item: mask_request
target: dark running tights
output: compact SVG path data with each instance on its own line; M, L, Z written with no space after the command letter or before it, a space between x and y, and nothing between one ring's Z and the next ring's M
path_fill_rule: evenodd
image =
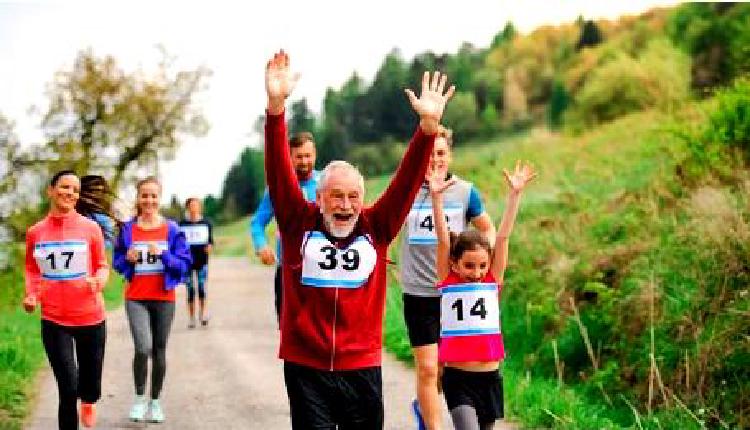
M96 325L75 327L63 326L43 319L41 330L43 344L50 364L57 382L59 397L58 422L60 430L78 430L77 400L80 398L83 402L94 403L99 400L101 393L101 378L105 347L106 333L105 322Z

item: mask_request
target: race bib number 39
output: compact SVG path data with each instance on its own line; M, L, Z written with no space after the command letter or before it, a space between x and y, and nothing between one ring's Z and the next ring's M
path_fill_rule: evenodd
M203 224L196 225L191 225L181 226L180 229L185 233L186 239L188 245L207 245L209 242L209 229L207 225Z
M346 249L338 249L320 232L314 231L309 233L306 242L303 246L302 278L301 283L308 286L317 287L342 288L357 288L365 283L374 269L377 259L376 251L368 239L363 236L357 237Z
M150 244L155 242L133 242L132 247L137 251L138 255L135 265L135 274L158 274L164 272L164 267L160 255L151 254L148 252ZM154 244L162 251L169 249L166 241L159 241Z
M35 244L34 251L34 257L41 272L42 278L49 280L68 280L84 278L88 272L88 245L86 241L80 240L70 240L68 241L55 241L39 242Z
M408 242L412 245L421 245L437 244L436 229L433 212L432 203L414 204L407 219L408 227ZM457 233L463 231L465 227L465 211L463 205L457 203L445 202L443 208L449 230Z
M495 283L468 283L448 286L441 288L441 337L480 335L487 334L500 334L500 313L498 299L498 289Z

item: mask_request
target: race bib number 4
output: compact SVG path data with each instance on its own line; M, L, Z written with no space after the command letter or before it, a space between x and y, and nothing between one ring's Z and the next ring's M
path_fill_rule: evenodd
M303 248L302 276L301 283L308 286L317 287L342 288L358 288L365 283L374 269L377 259L376 251L368 239L363 236L357 237L346 249L338 249L320 232L314 231L309 233Z
M498 289L495 283L468 283L448 286L441 288L441 337L480 335L487 334L500 334L500 313L498 299Z
M158 274L164 272L164 267L160 255L151 254L148 252L150 243L155 243L158 249L161 251L167 250L168 246L166 241L160 241L156 242L133 242L132 246L137 252L138 256L135 265L135 274Z
M203 224L196 225L191 225L181 226L180 229L185 233L186 239L188 245L207 245L209 242L209 229L207 225Z
M41 273L43 279L52 280L68 280L84 278L88 272L89 259L88 254L88 245L86 241L80 240L70 240L66 241L49 241L36 243L34 249L34 257Z
M432 203L414 204L407 219L408 227L408 241L410 245L421 244L428 245L437 243ZM462 232L465 228L465 211L463 205L456 203L446 202L443 206L444 212L449 230L453 232Z

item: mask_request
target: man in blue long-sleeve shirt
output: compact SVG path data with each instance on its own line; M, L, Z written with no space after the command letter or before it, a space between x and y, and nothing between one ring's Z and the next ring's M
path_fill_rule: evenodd
M312 134L308 132L301 132L296 134L289 140L290 154L299 183L305 197L309 201L315 201L318 181L321 172L314 170L316 152ZM274 216L274 212L268 190L267 188L250 223L250 232L256 253L263 264L272 265L276 263L276 258L274 252L268 244L265 235L265 228ZM278 320L280 315L281 303L281 264L277 266L275 281L275 306ZM280 264L281 259L280 242L277 237L277 252Z

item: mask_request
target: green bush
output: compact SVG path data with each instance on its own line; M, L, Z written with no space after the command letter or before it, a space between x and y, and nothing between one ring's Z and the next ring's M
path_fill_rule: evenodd
M349 153L348 158L351 163L356 166L365 177L370 177L394 172L399 164L404 153L405 146L401 144L389 143L379 144L363 144L353 146Z
M574 128L589 127L617 118L627 113L651 107L656 107L668 111L674 108L678 103L687 99L689 95L689 85L690 75L688 58L664 39L657 39L649 43L646 49L637 59L623 53L618 53L610 60L593 70L580 91L575 95L573 105L566 115L566 122L570 122Z

